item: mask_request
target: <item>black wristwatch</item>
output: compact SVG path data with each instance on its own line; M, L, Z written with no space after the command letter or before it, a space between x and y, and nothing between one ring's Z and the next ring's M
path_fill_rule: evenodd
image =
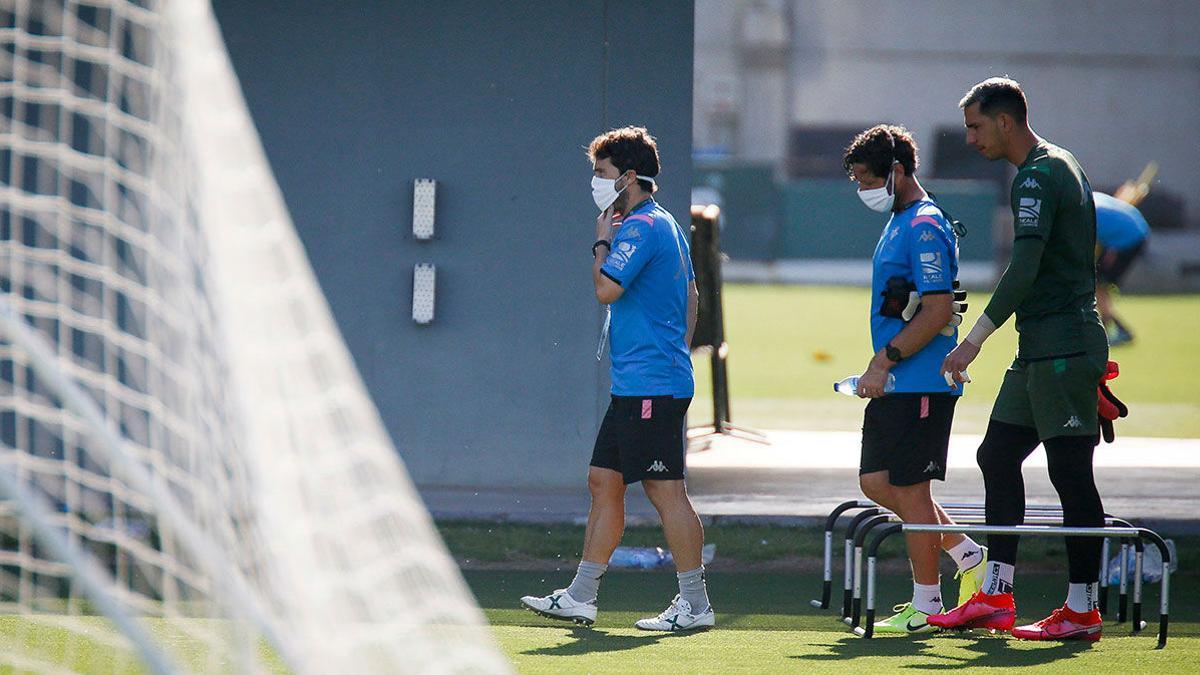
M900 349L897 348L890 343L888 343L885 348L885 356L890 360L897 363L901 361L904 358Z
M596 255L596 248L602 245L611 250L611 244L608 240L600 239L593 243L592 248L592 254L594 258Z

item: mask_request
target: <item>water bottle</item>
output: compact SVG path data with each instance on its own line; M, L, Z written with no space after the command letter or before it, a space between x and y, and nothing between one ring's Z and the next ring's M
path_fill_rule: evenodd
M619 546L614 551L608 564L612 567L638 569L654 569L668 564L668 557L661 547L633 547Z
M835 392L851 396L856 396L859 376L849 376L838 382L834 383L833 388ZM884 389L884 394L890 393L895 390L896 380L894 373L889 373Z

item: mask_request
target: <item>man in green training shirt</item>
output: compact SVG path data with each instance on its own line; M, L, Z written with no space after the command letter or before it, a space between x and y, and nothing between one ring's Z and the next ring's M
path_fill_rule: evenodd
M1107 364L1108 344L1096 307L1095 274L1096 215L1092 191L1083 170L1071 153L1037 136L1029 126L1027 102L1019 83L1007 78L991 78L974 86L961 101L968 142L990 160L1006 159L1019 169L1010 190L1015 232L1011 262L998 283L991 301L964 341L946 357L942 371L959 381L989 335L1015 313L1019 342L1017 357L1006 373L977 457L985 482L988 525L1016 525L1023 522L1025 506L1021 464L1039 444L1045 445L1049 474L1062 502L1064 526L1103 527L1103 508L1095 484L1092 467L1093 452L1098 439L1097 386ZM1096 607L1101 542L1100 538L1067 537L1069 585L1065 606L1035 624L1014 628L1015 606L1012 593L1018 538L1010 535L990 535L989 560L981 590L953 611L928 617L929 624L945 628L984 628L1009 631L1016 637L1035 640L1100 639L1101 619Z

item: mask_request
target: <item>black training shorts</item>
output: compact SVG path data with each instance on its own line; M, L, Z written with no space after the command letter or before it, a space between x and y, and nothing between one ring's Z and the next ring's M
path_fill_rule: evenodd
M1097 279L1099 283L1119 284L1135 260L1140 256L1145 246L1145 239L1127 250L1118 250L1110 248L1103 248L1097 260Z
M598 432L590 465L621 472L625 485L648 479L675 480L684 479L686 444L686 413L692 398L676 398L669 396L618 396L614 395Z
M865 409L860 466L860 475L886 470L889 474L889 484L896 486L914 485L930 480L945 480L949 439L954 409L959 397L946 393L933 394L893 393L870 401Z

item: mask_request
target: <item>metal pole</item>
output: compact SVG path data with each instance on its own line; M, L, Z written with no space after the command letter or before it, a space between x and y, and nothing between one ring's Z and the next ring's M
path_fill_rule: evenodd
M1128 585L1127 572L1129 546L1127 542L1122 542L1120 557L1119 587L1118 608L1117 623L1122 623L1126 620L1127 614L1127 605L1128 601L1127 590Z
M1133 599L1133 608L1131 626L1133 635L1140 632L1144 626L1141 616L1142 596L1142 573L1143 567L1144 547L1139 539L1135 548L1135 559Z
M1108 563L1110 555L1110 540L1106 537L1102 542L1100 570L1099 589L1098 608L1101 615L1107 614L1108 598Z
M1037 525L1014 525L1010 526L994 525L952 525L930 524L903 524L903 531L908 532L981 534L1040 535L1099 537L1116 537L1131 538L1140 536L1139 529L1131 527L1056 527Z
M846 511L856 508L868 508L874 506L873 502L861 500L850 500L840 504L831 511L825 522L824 535L825 542L824 547L824 555L825 565L823 583L820 600L810 600L810 606L825 609L830 606L832 587L832 550L833 532L835 528L837 519Z

